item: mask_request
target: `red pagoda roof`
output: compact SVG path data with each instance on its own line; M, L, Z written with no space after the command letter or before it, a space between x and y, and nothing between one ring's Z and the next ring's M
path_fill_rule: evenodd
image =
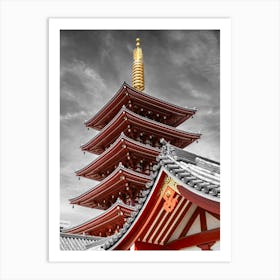
M152 120L134 113L123 106L118 113L101 131L101 132L92 139L87 143L81 146L81 149L84 150L89 151L96 154L100 154L113 143L122 132L129 136L135 134L144 134L161 139L161 138L165 138L169 142L174 145L178 147L183 148L190 144L194 141L200 138L201 134L200 133L186 132L175 128Z
M135 209L134 208L123 203L118 199L117 202L104 212L92 219L87 221L84 223L64 231L65 233L78 234L83 234L93 236L104 236L111 235L117 232L121 228L123 224L130 215Z
M81 195L70 200L70 204L77 204L93 208L106 209L107 207L103 203L105 198L106 202L110 196L111 200L113 195L116 200L119 192L124 193L126 192L128 187L129 188L132 184L134 188L135 187L143 188L147 182L151 181L151 177L147 175L133 171L124 167L120 164L115 170L100 183Z
M144 113L148 116L158 121L162 119L167 125L175 127L179 125L196 113L196 109L184 108L159 99L151 96L142 92L138 91L126 83L124 82L120 89L106 105L94 116L89 120L84 122L87 127L95 128L99 130L106 126L110 121L119 111L123 105L127 105L131 110L140 114Z
M113 144L107 149L95 160L85 167L78 171L76 171L76 175L96 180L102 180L107 176L117 167L116 165L119 161L124 165L133 169L137 170L137 161L142 160L147 160L152 163L156 163L156 157L160 152L159 148L155 148L149 145L146 145L139 142L131 139L127 137L122 133ZM140 168L138 171L141 172ZM149 170L146 172L149 173Z

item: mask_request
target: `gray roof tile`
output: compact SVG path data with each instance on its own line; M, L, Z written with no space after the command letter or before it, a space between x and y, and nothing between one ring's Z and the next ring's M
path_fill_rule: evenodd
M63 250L86 250L88 245L92 245L98 242L99 243L103 238L98 237L94 236L78 235L74 234L60 233L60 249Z

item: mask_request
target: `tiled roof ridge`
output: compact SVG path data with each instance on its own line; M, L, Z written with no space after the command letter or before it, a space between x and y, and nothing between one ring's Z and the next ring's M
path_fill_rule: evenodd
M220 168L220 163L211 159L206 158L201 156L187 151L170 144L166 140L162 138L160 141L162 146L162 152L171 156L177 161L183 161L194 164L194 165L198 165L198 163L203 163L216 168Z
M61 231L60 236L60 250L72 250L70 251L77 250L86 250L88 245L97 244L101 242L103 243L104 242L102 239L102 238L94 236L88 236L84 235L72 234L62 233Z
M163 155L165 156L160 156L161 159L160 164L171 174L176 178L178 178L183 184L185 186L189 189L193 189L195 193L201 194L202 196L207 197L211 200L211 197L215 197L219 198L220 196L220 186L199 178L189 169L188 169L183 166L169 155Z
M202 167L188 163L183 162L179 162L182 167L184 168L188 168L189 172L193 175L196 176L201 179L211 183L214 184L220 185L220 175L219 173L215 173L212 171L207 170L202 168Z
M78 234L68 233L64 232L60 232L60 236L62 237L73 238L78 238L83 239L96 240L100 239L103 237L95 236L88 235Z
M106 244L104 243L111 237L102 237L101 239L97 240L94 242L87 245L85 245L86 249L87 250L91 249L91 248L99 246L103 247L102 245Z

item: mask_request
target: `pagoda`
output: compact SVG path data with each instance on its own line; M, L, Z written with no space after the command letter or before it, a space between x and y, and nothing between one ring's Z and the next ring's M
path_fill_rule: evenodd
M104 210L102 214L80 225L68 229L63 233L87 236L111 237L124 230L124 226L137 210L139 203L143 202L143 196L157 175L154 171L162 151L162 139L171 146L179 149L183 149L200 138L201 134L177 129L178 126L190 118L196 113L196 109L184 108L159 99L145 93L143 53L140 44L140 39L136 38L136 47L133 52L132 86L124 82L119 90L99 112L85 122L85 126L99 131L99 133L89 141L80 147L82 151L99 155L95 160L76 172L77 176L95 180L99 183L77 197L70 199L70 204ZM187 201L177 201L178 205L185 205Z

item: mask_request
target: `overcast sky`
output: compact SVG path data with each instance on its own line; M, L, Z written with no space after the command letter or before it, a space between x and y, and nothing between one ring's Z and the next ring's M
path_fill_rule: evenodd
M98 133L92 129L88 131L83 122L92 116L117 92L123 82L131 83L132 52L135 46L135 39L140 36L144 57L145 81L145 93L184 107L196 107L198 110L193 119L188 120L178 128L203 133L198 143L192 144L185 149L214 160L219 161L220 153L220 66L219 31L174 31L69 31L61 31L61 98L61 114L60 118L61 128L61 220L70 221L72 225L85 221L100 212L95 210L77 206L73 209L67 200L79 195L95 185L97 181L76 177L74 172L88 164L96 157L92 154L83 154L79 147Z

